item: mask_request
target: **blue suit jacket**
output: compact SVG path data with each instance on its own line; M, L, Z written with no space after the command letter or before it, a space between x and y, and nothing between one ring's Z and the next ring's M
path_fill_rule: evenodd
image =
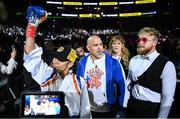
M116 103L115 88L114 83L118 84L120 88L119 89L120 94L118 96L118 100L121 107L124 107L123 102L124 102L125 88L125 83L123 77L121 68L118 61L116 59L112 58L112 56L106 53L104 53L105 55L105 63L106 67L105 65L106 71L106 86L107 100L109 105L111 106ZM87 78L84 76L86 65L87 60L90 55L83 57L79 62L78 64L77 73L78 76L84 77L85 80Z

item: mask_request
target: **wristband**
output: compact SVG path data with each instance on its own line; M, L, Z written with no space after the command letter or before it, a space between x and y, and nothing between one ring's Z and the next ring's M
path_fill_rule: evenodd
M37 27L30 23L28 23L26 31L26 37L30 37L35 38L36 34Z

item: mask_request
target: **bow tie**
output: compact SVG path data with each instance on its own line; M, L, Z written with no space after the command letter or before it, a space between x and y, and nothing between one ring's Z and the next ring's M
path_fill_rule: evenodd
M149 56L146 56L142 55L141 58L145 60L149 60Z

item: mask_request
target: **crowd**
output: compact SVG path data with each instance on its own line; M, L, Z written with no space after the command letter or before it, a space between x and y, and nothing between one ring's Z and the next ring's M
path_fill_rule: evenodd
M173 58L163 54L164 48L163 46L167 41L162 42L161 33L156 29L152 27L144 27L137 32L137 40L130 42L121 34L117 32L115 33L110 30L99 32L89 34L87 31L83 30L80 33L88 36L87 39L82 38L86 41L86 45L73 43L69 44L58 43L48 40L44 44L37 42L36 38L37 38L38 27L42 22L46 22L47 13L43 8L35 6L30 6L27 10L27 17L28 23L25 31L18 27L14 27L20 29L18 33L25 36L25 37L18 38L9 44L8 54L1 43L0 52L4 53L8 58L10 52L10 61L0 63L1 77L7 77L8 82L4 84L4 79L1 78L0 87L0 96L5 97L7 95L12 98L6 99L8 98L2 98L0 104L0 109L1 117L7 117L11 115L15 117L19 117L17 106L19 104L20 94L23 91L61 91L65 93L65 104L68 109L68 117L75 118L125 118L137 118L141 117L148 118L167 118L170 113L173 104L175 91L176 87L176 83L179 78L179 49L179 43L180 39L176 39L174 43L176 45ZM104 33L110 32L108 39L104 39L100 36ZM7 29L0 33L8 33L12 34L15 32L11 29ZM19 87L18 91L11 89L11 87ZM14 82L14 85L9 86L10 82ZM9 108L17 110L10 112ZM0 28L5 28L1 24ZM25 40L20 41L18 41L24 38ZM8 88L6 91L4 87Z

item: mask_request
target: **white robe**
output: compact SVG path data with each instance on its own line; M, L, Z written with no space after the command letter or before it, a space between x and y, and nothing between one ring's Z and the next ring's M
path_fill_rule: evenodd
M32 76L35 81L41 85L41 90L44 91L63 91L65 94L65 104L68 108L69 112L69 116L76 116L80 114L80 117L83 118L91 118L91 115L90 106L88 94L85 81L82 77L80 77L81 85L81 89L78 85L78 89L80 90L80 94L78 94L77 89L75 86L72 77L73 79L73 75L74 74L70 73L63 79L61 79L61 77L56 74L53 75L54 72L52 67L48 66L46 63L45 64L41 58L42 52L42 48L36 46L36 48L28 55L24 53L24 66L27 70L27 71L31 72ZM77 78L76 80L77 85L78 83Z

